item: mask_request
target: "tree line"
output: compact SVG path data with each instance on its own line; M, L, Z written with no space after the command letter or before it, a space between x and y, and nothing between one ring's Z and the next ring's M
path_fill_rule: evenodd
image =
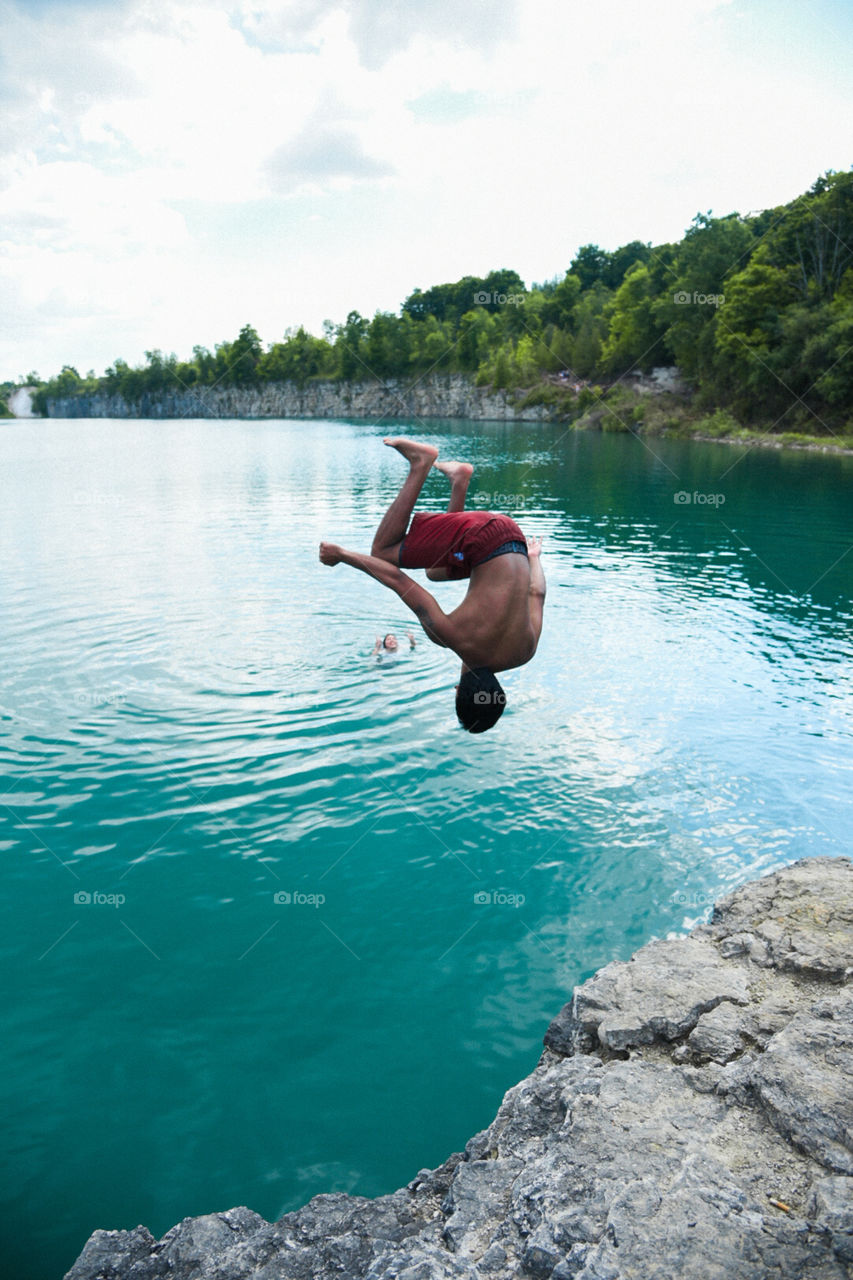
M803 422L845 423L853 400L853 173L827 172L804 194L784 205L746 215L698 214L680 242L655 245L635 240L611 252L590 244L580 247L563 276L527 288L515 270L504 270L414 291L395 313L379 311L370 319L352 310L342 324L324 323L322 337L294 327L266 349L251 324L212 351L197 345L190 360L149 350L144 364L133 368L120 358L100 377L79 375L70 365L38 389L33 405L44 414L49 398L96 391L120 395L131 403L168 389L203 387L252 387L282 381L303 388L315 380L359 381L418 378L429 372L469 374L479 385L541 393L560 374L576 387L579 382L610 385L633 373L649 373L655 366L677 366L700 406L728 407L744 422L780 423L786 429Z

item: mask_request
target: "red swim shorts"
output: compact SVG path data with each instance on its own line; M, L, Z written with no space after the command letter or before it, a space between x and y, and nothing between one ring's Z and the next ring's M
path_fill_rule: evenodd
M399 564L401 568L444 568L450 578L467 578L474 567L497 555L509 553L528 554L526 538L517 523L507 516L486 511L464 511L449 513L416 513L400 547Z

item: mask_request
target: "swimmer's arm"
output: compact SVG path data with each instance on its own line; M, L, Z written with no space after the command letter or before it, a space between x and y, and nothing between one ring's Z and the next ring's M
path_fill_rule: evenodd
M432 595L397 567L378 557L349 551L334 544L320 543L320 558L323 563L329 565L344 563L359 569L398 594L403 602L415 613L429 638L442 647L452 647L452 624Z

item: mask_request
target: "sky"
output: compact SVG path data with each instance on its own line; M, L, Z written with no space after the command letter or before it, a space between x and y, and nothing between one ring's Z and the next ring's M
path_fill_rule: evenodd
M0 381L55 374L65 364L100 373L118 357L136 364L154 347L186 359L197 344L213 349L251 323L266 346L300 323L319 335L326 317L339 324L351 312L397 311L412 289L513 267L528 284L562 276L580 245L593 242L609 250L636 238L656 244L681 238L697 212L746 213L792 200L827 170L850 167L853 6L843 0L417 0L0 0Z

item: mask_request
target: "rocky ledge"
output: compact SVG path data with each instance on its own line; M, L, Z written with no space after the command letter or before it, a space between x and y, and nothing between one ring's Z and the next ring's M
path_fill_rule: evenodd
M380 1280L547 1278L551 1280L840 1280L853 1275L853 933L853 863L847 858L802 860L738 889L715 906L711 919L682 939L652 941L626 962L612 962L579 987L547 1031L543 1056L533 1073L507 1093L493 1123L437 1169L421 1171L406 1188L374 1200L338 1194L321 1195L272 1224L244 1207L184 1220L157 1242L146 1229L94 1232L67 1280L312 1280L316 1277Z
M517 402L524 394L477 386L468 374L433 374L411 381L395 379L354 382L312 382L302 389L291 383L266 383L256 387L179 387L144 393L138 401L129 402L120 395L102 392L53 398L48 401L48 416L63 418L123 418L168 419L186 418L287 419L373 418L388 419L432 418L513 421L545 421L554 416L554 411L543 404L522 409Z

